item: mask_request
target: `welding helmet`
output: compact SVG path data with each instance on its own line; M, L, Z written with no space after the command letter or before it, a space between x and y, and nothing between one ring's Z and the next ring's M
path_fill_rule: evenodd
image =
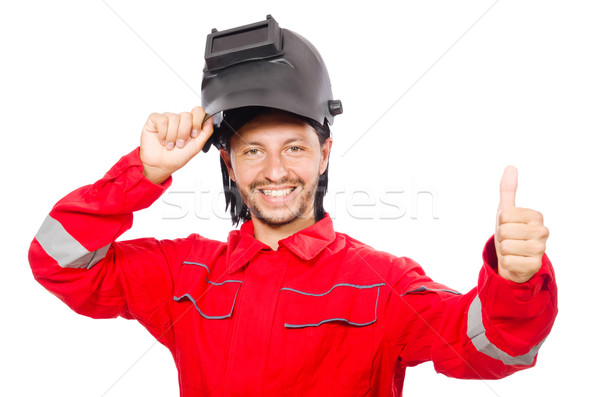
M321 124L332 124L334 117L343 111L341 101L333 99L329 76L323 60L315 47L306 39L293 31L282 29L271 15L267 15L266 20L218 32L215 28L207 37L201 94L202 104L208 116L215 116L213 123L215 130L203 150L207 152L211 144L220 147L219 132L222 124L227 124L227 111L244 107L255 106L273 108L285 111L311 119Z

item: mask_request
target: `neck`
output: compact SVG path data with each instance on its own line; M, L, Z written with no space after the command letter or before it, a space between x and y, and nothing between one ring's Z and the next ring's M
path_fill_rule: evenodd
M294 234L299 231L308 227L316 223L314 215L311 217L300 217L290 223L283 225L270 225L263 222L259 219L252 216L254 231L254 237L261 242L270 246L273 250L277 250L279 241Z

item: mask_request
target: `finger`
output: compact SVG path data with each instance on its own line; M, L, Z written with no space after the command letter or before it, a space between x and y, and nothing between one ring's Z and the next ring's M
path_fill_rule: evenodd
M207 119L204 122L200 131L200 135L204 141L205 143L211 135L212 135L214 131L213 122L214 116L212 116Z
M199 132L198 139L198 140L202 145L202 147L213 133L214 131L213 124L213 120L214 116L212 116L205 120L203 125Z
M166 143L165 140L167 137L167 130L169 127L169 118L163 114L153 113L150 118L156 127L156 131L158 135L158 139L163 145Z
M164 145L164 143L167 133L168 123L168 119L165 115L156 113L152 113L149 117L145 127L145 131L152 133L157 133L158 140Z
M509 255L501 258L500 263L501 268L506 271L517 274L526 274L535 273L541 266L541 257L528 257Z
M168 125L166 138L166 147L169 151L175 147L175 143L177 136L179 126L180 118L178 114L168 113L164 113L168 118Z
M178 131L177 135L176 146L179 148L183 148L189 139L192 128L192 114L188 112L183 112L185 113L180 113L180 119Z
M507 166L504 171L500 184L500 196L499 211L509 207L515 207L515 199L518 182L518 173L517 169L513 166Z
M203 108L199 106L197 106L192 109L191 113L193 117L192 126L192 130L191 134L192 138L194 138L198 136L200 132L201 128L202 130L204 119L205 121L206 114Z
M549 232L547 228L543 225L520 223L506 223L499 226L496 232L496 238L498 242L506 240L518 240L541 239L547 239Z
M505 240L498 243L498 249L499 253L503 256L510 256L510 255L527 257L538 256L542 255L545 251L545 241L537 240Z
M161 115L157 113L154 113L150 114L144 127L144 131L151 133L158 133L158 119L159 119Z
M206 142L213 132L212 117L204 123L205 124L201 130L199 130L198 136L190 139L186 145L186 150L189 146L189 149L193 155L199 154L202 150Z
M499 213L498 220L498 224L501 225L507 223L520 223L539 224L543 224L543 215L539 212L532 209L515 207L508 207L503 210Z

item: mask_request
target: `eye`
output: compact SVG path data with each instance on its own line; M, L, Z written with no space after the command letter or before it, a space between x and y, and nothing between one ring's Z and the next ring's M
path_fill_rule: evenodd
M254 148L248 150L244 153L249 155L251 156L255 156L258 155L259 151L258 149Z
M291 152L296 153L301 151L302 149L298 146L291 146L289 149Z

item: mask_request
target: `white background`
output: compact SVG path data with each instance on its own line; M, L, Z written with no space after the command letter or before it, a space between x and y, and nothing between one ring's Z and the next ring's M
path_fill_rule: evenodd
M498 182L505 164L515 164L520 172L517 205L541 210L551 233L547 251L555 267L559 285L559 316L534 368L499 381L461 381L435 374L431 363L408 370L404 395L521 396L598 395L598 259L593 248L598 238L598 145L600 97L600 7L596 1L392 1L344 2L304 1L287 5L273 1L4 1L0 7L0 83L2 199L0 302L0 394L6 396L178 396L177 374L170 354L136 322L124 320L93 320L77 315L34 281L27 260L28 245L53 204L69 191L100 178L119 157L136 148L143 123L150 112L186 111L199 104L205 37L214 26L220 30L261 20L270 12L283 27L299 32L314 43L328 64L335 96L343 100L344 114L336 118L327 210L333 213L335 228L384 251L415 258L433 278L465 293L476 284L484 242L493 232L498 195ZM170 193L149 209L136 214L135 226L122 238L149 236L174 239L194 232L223 241L231 226L217 197L221 188L217 154L214 149L198 157L176 175ZM200 201L192 192L211 191ZM395 208L382 201L396 200Z

